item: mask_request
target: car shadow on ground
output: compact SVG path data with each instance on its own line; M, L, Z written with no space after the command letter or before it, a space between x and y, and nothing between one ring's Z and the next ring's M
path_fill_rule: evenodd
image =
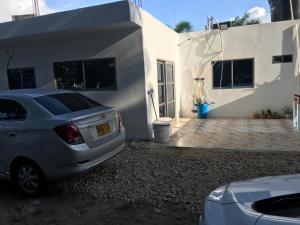
M0 218L1 224L35 224L54 225L67 224L80 225L84 224L91 225L102 225L106 224L121 225L125 224L132 225L157 225L161 224L168 225L196 225L197 217L189 212L173 205L168 205L158 208L143 200L129 201L114 199L103 200L89 195L85 192L81 193L68 193L52 187L59 185L64 181L49 182L49 188L40 195L34 198L27 197L21 194L11 181L0 181ZM81 177L75 178L80 182Z
M9 195L7 196L12 195L16 195L17 191L18 191L13 182L8 180L0 180L0 193L2 194Z

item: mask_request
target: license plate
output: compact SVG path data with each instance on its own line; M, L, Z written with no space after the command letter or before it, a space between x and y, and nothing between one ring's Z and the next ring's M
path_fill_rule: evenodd
M111 130L109 124L110 123L107 123L103 124L96 126L96 128L98 136L103 136L111 132Z

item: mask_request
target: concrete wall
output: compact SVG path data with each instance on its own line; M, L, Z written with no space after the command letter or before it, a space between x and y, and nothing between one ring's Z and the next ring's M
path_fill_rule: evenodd
M0 23L0 41L11 39L23 39L32 36L48 36L52 33L64 31L71 32L76 31L82 32L86 30L97 28L114 26L116 24L130 21L130 15L129 4L126 0L117 2L95 6L83 8L67 11L50 14L33 18L4 23Z
M128 138L148 138L147 113L145 90L144 63L142 41L142 30L137 28L137 26L129 27L86 33L79 35L75 35L66 33L56 37L36 39L32 40L10 42L0 46L0 90L8 89L8 84L6 70L8 59L6 52L7 48L12 53L13 57L9 67L11 68L22 67L35 67L37 84L38 88L55 88L54 79L53 62L73 60L102 58L111 57L116 57L117 79L118 90L114 91L88 91L82 93L105 105L119 107L122 113L125 126L126 126Z
M0 89L8 89L8 84L6 70L6 65L8 61L7 50L13 55L9 68L28 67L35 67L36 79L38 88L55 88L54 79L53 62L111 57L116 57L118 91L83 91L82 93L105 105L118 106L122 112L128 138L150 139L153 135L152 123L155 119L154 109L150 97L146 95L147 89L154 88L154 99L156 110L159 115L157 75L157 59L168 61L175 63L176 100L180 99L179 64L178 45L179 35L164 24L130 2L124 3L116 3L115 11L123 11L120 21L116 21L111 27L104 26L100 20L99 27L95 21L93 29L76 29L72 30L58 29L49 33L47 29L45 34L23 36L19 33L9 32L15 36L4 37L0 44L0 64L4 65L0 67ZM84 16L82 20L86 22L89 12L96 16L95 11L103 9L101 7L90 8L52 15L23 22L17 26L12 23L2 24L2 29L21 30L30 23L40 23L67 17L75 17L79 20ZM179 115L180 102L176 101L176 115ZM29 29L39 33L41 28L35 29ZM113 3L104 7L113 8Z
M255 58L255 88L247 89L238 89L216 90L212 88L212 76L211 61L223 58L219 53L213 53L220 50L220 39L218 31L200 32L185 34L178 34L143 10L138 8L131 3L125 3L129 5L123 10L129 10L129 21L115 24L109 27L103 26L91 29L74 31L61 31L54 33L0 41L0 90L8 89L8 84L6 71L8 59L7 50L13 56L8 68L25 67L35 67L37 86L41 88L54 88L54 78L53 63L61 61L115 57L117 65L117 83L118 89L114 91L83 91L82 93L105 105L112 106L118 106L121 110L127 131L128 138L148 139L153 136L152 127L155 116L150 97L145 94L148 88L154 88L154 103L158 114L157 60L171 61L175 64L176 100L176 117L193 117L193 78L205 76L208 95L216 104L211 106L211 117L242 117L251 116L254 112L263 110L267 108L278 111L285 105L291 105L293 95L297 90L296 67L296 39L292 21L233 28L222 32L224 49L223 59L234 59ZM272 64L272 55L294 54L294 62L286 64ZM212 44L210 51L206 39Z
M225 89L219 90L213 89L211 61L223 59L221 55L213 52L218 52L221 48L219 31L199 32L180 35L180 44L181 90L181 117L191 117L195 115L190 112L193 106L193 77L205 77L207 92L211 100L217 103L210 106L211 111L209 116L216 117L248 117L267 108L280 112L284 105L291 106L293 98L292 96L297 92L296 65L297 56L296 49L296 40L293 21L282 22L231 28L222 32L224 49L224 60L229 59L234 59L255 58L255 88ZM272 56L283 54L293 54L294 58L293 63L279 64L272 64ZM211 50L209 50L206 39L212 45Z
M148 13L140 9L138 13L140 14L139 18L141 26L142 24L143 40L144 57L145 65L145 81L146 91L151 88L155 89L154 90L154 102L157 113L159 117L158 83L157 80L158 79L157 72L157 61L160 60L173 62L175 65L175 85L176 101L175 105L176 109L176 115L178 118L179 114L180 102L176 100L180 100L180 84L180 69L179 60L178 49L177 45L179 40L179 35L171 29ZM155 120L154 108L151 101L151 99L148 95L146 98L147 104L148 123L149 131L149 136L152 137L152 124Z

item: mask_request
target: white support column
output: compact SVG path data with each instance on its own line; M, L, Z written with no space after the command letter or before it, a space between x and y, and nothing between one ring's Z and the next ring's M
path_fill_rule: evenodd
M294 100L293 105L293 127L296 128L297 128L297 124L298 120L297 122L298 117L297 112L297 104Z

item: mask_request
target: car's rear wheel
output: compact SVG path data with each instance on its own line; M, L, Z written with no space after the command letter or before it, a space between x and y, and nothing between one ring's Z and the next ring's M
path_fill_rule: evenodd
M33 163L29 161L22 161L15 164L12 171L13 179L15 183L18 187L22 193L26 194L28 196L35 196L40 193L43 189L44 188L45 180L44 176L40 169Z

